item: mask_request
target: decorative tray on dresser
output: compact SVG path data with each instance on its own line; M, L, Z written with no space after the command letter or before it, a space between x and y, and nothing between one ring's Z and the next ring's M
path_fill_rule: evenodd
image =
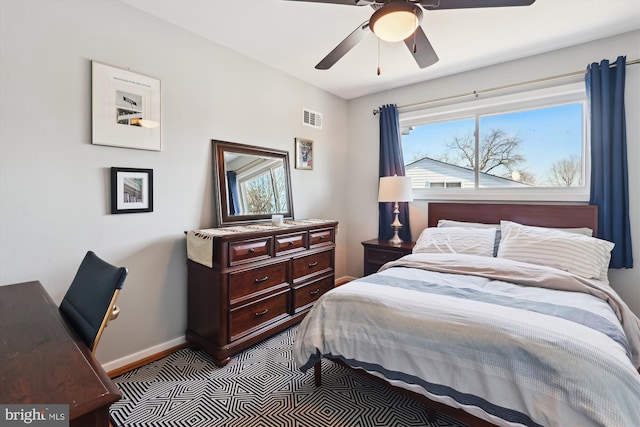
M209 353L219 366L229 362L231 356L302 320L317 299L335 285L335 238L338 222L328 220L289 220L278 226L267 224L258 224L189 231L187 235L188 269L188 322L186 337L188 343Z

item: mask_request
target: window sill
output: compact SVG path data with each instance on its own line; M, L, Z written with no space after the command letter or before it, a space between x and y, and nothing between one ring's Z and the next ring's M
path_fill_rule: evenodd
M516 190L504 189L499 190L493 189L457 189L453 188L445 189L414 189L413 194L414 200L440 201L483 201L487 202L496 201L531 202L567 202L588 203L590 197L588 188L584 187L575 187L571 188L533 188L525 190L521 189Z

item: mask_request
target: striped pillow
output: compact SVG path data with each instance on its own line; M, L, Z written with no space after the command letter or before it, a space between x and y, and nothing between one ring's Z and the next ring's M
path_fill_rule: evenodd
M433 228L427 228L422 232L413 249L413 253L453 253L484 256L492 257L495 239L496 228L478 228L456 227Z
M603 274L606 281L606 273L610 259L610 253L614 246L611 242L579 234L539 227L527 226L508 221L501 221L501 240L498 252L498 257L552 267L586 278L602 279Z

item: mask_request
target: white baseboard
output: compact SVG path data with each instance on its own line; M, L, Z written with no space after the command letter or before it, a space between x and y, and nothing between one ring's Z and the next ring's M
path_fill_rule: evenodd
M183 336L166 342L140 351L113 361L101 365L106 372L109 372L139 361L172 348L185 344L187 339Z

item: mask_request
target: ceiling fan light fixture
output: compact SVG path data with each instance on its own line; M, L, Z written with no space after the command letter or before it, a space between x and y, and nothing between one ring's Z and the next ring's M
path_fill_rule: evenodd
M423 15L422 10L418 5L405 2L390 2L374 12L369 22L369 26L376 36L384 41L393 42L403 41L412 34L413 34L420 24Z

